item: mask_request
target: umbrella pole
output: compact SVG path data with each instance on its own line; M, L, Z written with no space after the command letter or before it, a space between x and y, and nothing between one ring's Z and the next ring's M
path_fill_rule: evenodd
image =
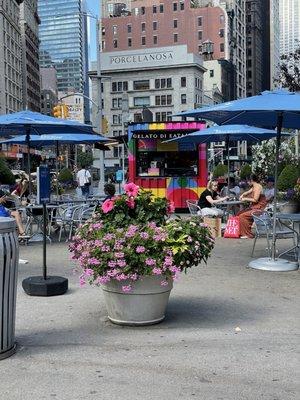
M58 182L59 184L58 177L58 165L59 159L58 161L59 153L59 145L57 140L56 143L56 189L57 201L59 197Z
M29 193L31 196L32 192L32 188L31 171L30 154L30 128L27 128L26 131L26 135L27 153L27 170L29 182Z
M281 138L281 133L283 122L283 113L279 113L277 119L277 127L276 146L275 167L275 180L274 191L273 218L273 229L272 246L272 250L271 254L272 260L275 260L276 254L276 237L274 233L276 232L276 225L277 203L277 196L278 190L277 186L278 182L278 168L279 154Z
M229 192L230 176L230 169L229 152L229 135L228 135L226 140L227 154L227 162L228 172L227 170L228 174L227 180L228 186L227 194L229 197Z

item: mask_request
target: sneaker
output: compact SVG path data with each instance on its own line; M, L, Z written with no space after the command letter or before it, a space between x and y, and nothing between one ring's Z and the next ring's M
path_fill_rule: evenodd
M250 237L246 236L241 236L240 239L250 239Z

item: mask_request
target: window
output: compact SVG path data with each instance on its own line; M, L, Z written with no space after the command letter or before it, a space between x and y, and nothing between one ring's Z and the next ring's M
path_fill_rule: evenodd
M144 15L145 13L145 7L141 7L141 14Z
M146 45L146 37L142 36L144 37L141 37L141 43L142 45Z
M210 77L214 77L214 70L211 70L209 71Z
M117 35L117 26L113 26L113 35Z
M186 87L187 81L186 82L186 77L181 77L181 87Z
M224 14L221 14L219 20L221 25L222 24L223 24L225 20Z
M198 31L198 40L202 40L202 31Z
M148 80L140 80L138 81L134 81L133 84L133 89L136 90L149 90L150 88L150 81Z
M220 29L219 34L219 36L223 38L224 36L224 29L222 29L224 28Z
M172 86L172 78L166 78L168 79L162 78L160 79L155 79L155 88L158 89L171 88Z
M130 38L128 38L128 47L131 47L132 45L132 39Z
M181 94L181 104L187 104L187 98L186 94Z
M142 32L145 32L146 26L146 25L147 24L143 23L142 22L141 27Z
M147 97L135 97L134 100L134 106L137 107L150 106L150 98L149 96Z
M134 122L143 122L142 113L135 113L134 116Z
M159 8L160 13L163 13L164 11L164 6L165 5L161 4L160 3Z
M180 10L184 10L184 0L181 0L180 3Z
M153 5L153 13L156 14L157 12L157 6L155 5Z
M113 98L112 101L112 108L113 108L117 109L122 108L122 98Z
M160 106L171 105L172 103L172 95L162 95L158 96L155 96L155 104L156 106Z
M155 113L155 120L158 122L168 121L172 121L172 112L168 111L170 112L159 112Z
M121 81L117 82L112 82L112 92L118 92L127 91L128 89L128 82L126 81Z
M178 27L178 20L173 20L173 27L176 28Z
M113 123L114 125L118 125L122 124L122 115L120 114L113 114Z
M174 36L174 43L177 43L178 41L178 34L176 33L172 36Z
M118 42L115 38L115 40L113 40L113 47L116 48L118 47Z
M178 9L178 4L177 3L173 3L173 11L177 11Z
M201 16L199 17L198 18L198 26L202 26L202 16Z
M202 49L203 51L202 46L203 45L199 45L198 48L199 55L200 54L202 54Z
M220 52L224 52L224 43L220 43Z
M153 44L157 44L158 43L157 36L153 36Z
M153 30L157 30L157 23L155 20L153 23Z
M132 28L131 24L128 24L127 27L127 32L130 33L132 32Z

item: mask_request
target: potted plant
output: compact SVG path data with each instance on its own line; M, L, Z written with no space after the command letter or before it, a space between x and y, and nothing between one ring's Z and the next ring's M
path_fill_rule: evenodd
M300 183L297 183L294 188L289 189L285 192L280 192L279 195L279 199L280 199L286 202L281 206L281 210L280 211L284 213L296 213L299 211L300 205Z
M109 319L114 323L126 325L147 325L157 323L163 320L170 292L173 286L173 281L177 279L182 271L197 265L202 261L206 262L214 246L214 240L211 236L207 226L198 219L168 219L168 215L174 210L172 204L163 198L153 198L151 193L140 189L135 185L130 183L125 186L125 194L116 197L105 201L97 214L78 229L70 247L73 259L78 260L81 271L80 280L81 285L88 283L102 287L104 293Z

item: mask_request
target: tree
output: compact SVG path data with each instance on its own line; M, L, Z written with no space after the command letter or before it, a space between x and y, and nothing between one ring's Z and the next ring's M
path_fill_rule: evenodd
M88 151L84 152L79 152L77 156L77 163L81 166L88 167L92 165L93 163L93 155L91 151Z
M278 83L280 87L286 88L293 92L300 92L300 44L294 53L285 54L281 56L281 62L279 66L279 77L275 79L275 83Z
M242 166L240 176L241 179L245 179L249 178L252 172L252 169L250 165L248 164L246 164Z
M293 188L296 184L299 174L299 166L297 169L297 166L293 165L287 165L282 171L278 179L278 189L284 191Z
M219 164L214 168L213 172L213 176L214 178L223 177L228 173L228 169L226 165L222 164Z
M2 157L0 157L0 184L5 184L10 185L15 183L15 178L8 166L4 158Z

